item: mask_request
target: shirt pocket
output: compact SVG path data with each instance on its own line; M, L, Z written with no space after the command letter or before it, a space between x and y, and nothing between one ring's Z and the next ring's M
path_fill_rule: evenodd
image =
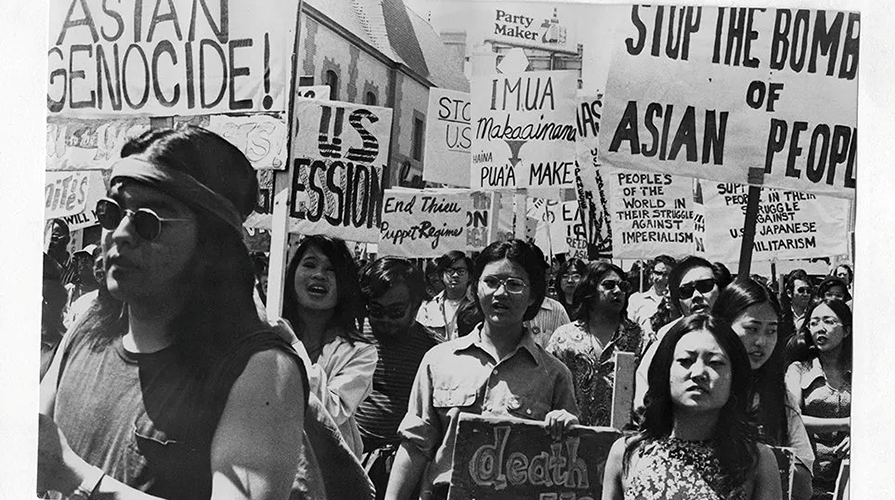
M551 406L536 395L530 394L511 395L506 404L508 413L513 416L525 419L543 421L550 410L551 412Z
M150 493L167 498L185 498L190 495L202 496L201 491L210 492L210 470L208 466L208 454L203 454L190 444L157 427L145 413L135 420L133 432L135 449L141 469L135 472L138 476L147 478L153 486Z
M460 408L472 406L475 402L477 397L477 391L475 388L458 385L453 386L447 385L448 386L437 387L433 389L433 407L445 409L456 407Z

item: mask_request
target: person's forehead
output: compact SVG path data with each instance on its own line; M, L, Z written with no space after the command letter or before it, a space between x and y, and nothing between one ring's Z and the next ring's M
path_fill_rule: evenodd
M811 317L814 318L830 317L830 316L838 318L838 315L827 305L822 303L817 306L812 312Z
M653 265L653 270L658 271L665 271L668 269L667 268L666 264L660 261L658 261Z
M392 305L393 304L406 303L410 301L410 296L409 289L406 284L401 283L388 288L381 296L372 298L371 302L384 306Z
M482 274L484 276L492 275L503 276L511 276L525 279L528 278L528 274L524 268L519 264L509 259L505 258L489 262L485 265Z
M807 281L800 279L794 279L793 284L794 288L797 288L809 286L809 284Z
M713 334L706 330L697 330L685 334L682 336L675 347L675 354L681 354L687 352L704 352L721 355L726 355L724 351Z
M169 194L159 189L135 182L116 182L109 188L109 196L119 202L123 202L129 205L125 208L134 208L151 207L159 209L167 209L179 212L191 212L187 205Z
M763 323L777 323L779 319L771 304L767 302L763 302L750 305L736 319L736 321L755 321Z
M315 245L310 245L301 256L301 260L309 259L324 260L328 262L330 260L328 256L319 248Z
M681 280L681 284L686 284L695 281L709 278L713 278L713 274L711 268L706 267L702 266L698 266L690 269L684 273Z
M455 260L449 264L448 269L453 269L468 268L464 259L460 258Z

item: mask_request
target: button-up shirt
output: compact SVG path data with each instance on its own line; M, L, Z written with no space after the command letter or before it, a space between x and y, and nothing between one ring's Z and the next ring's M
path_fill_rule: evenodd
M419 449L431 462L421 488L424 493L435 485L446 485L450 483L451 464L460 412L512 416L534 420L544 420L547 413L555 409L563 409L577 415L578 411L575 399L571 374L565 366L536 343L526 329L516 349L501 360L497 360L485 349L481 339L481 324L470 334L434 347L424 357L414 382L407 413L399 428L399 432L405 441Z

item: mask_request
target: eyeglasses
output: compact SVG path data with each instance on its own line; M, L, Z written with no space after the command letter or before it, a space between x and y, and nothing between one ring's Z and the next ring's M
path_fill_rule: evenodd
M569 274L564 276L563 275L563 280L569 281L572 282L576 282L580 281L582 275L578 274Z
M528 285L525 281L519 278L509 277L501 279L495 276L486 276L481 279L481 283L487 288L493 291L495 291L503 285L507 292L513 294L521 294Z
M688 299L694 294L694 290L698 290L701 294L708 294L715 286L715 282L713 278L709 278L705 279L699 280L683 285L680 285L678 289L680 299Z
M408 307L407 305L400 305L386 309L378 306L373 305L369 307L369 316L375 318L383 318L383 317L394 320L403 318L407 311Z
M613 290L617 287L623 292L629 291L630 287L630 283L626 281L609 279L601 282L600 285L604 290L609 291Z
M817 327L822 323L827 326L832 327L838 326L842 324L838 318L832 317L825 317L821 318L810 318L808 325L811 328Z
M468 269L464 268L448 268L444 271L448 276L455 275L455 274L460 277L466 276L468 273Z
M800 287L796 289L795 288L795 292L799 294L809 294L811 289L808 287Z
M119 226L123 218L128 217L133 221L137 235L142 239L148 241L154 241L160 236L162 222L184 222L194 220L183 218L161 218L154 210L147 208L141 208L136 210L124 209L115 201L111 199L105 198L98 201L96 207L96 216L101 226L107 230L114 230Z

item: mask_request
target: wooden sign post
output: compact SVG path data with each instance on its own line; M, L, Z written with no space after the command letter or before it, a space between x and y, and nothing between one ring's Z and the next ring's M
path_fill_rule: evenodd
M636 367L634 353L626 352L618 352L616 355L615 374L612 401L612 411L610 419L610 426L621 431L631 420L631 413L633 405L634 391L634 383Z

